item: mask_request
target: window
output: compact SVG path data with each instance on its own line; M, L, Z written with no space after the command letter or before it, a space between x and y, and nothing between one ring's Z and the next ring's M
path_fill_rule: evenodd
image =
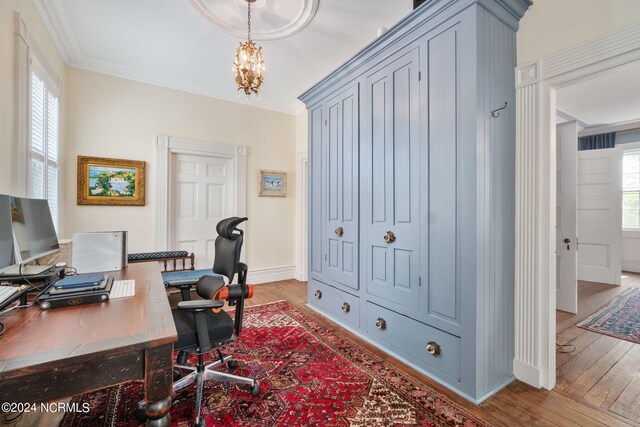
M622 200L622 223L623 229L637 230L640 231L640 150L625 150L623 157L623 166L622 187L623 191Z
M59 221L59 158L60 102L58 92L58 88L33 56L32 56L30 72L29 112L29 134L28 154L29 160L28 185L30 197L48 199L54 224L57 230Z

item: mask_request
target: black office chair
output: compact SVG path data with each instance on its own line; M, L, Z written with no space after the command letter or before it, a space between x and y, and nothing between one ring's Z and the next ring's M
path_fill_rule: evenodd
M248 218L231 217L219 222L216 227L218 236L215 242L215 257L213 271L228 278L229 284L225 285L224 279L219 276L204 276L199 279L196 286L196 292L204 300L194 300L182 301L172 312L179 339L173 348L179 352L174 369L188 372L188 374L174 382L174 392L196 382L197 386L195 412L195 426L205 426L204 421L200 419L200 413L204 381L209 380L250 385L251 396L257 396L260 390L258 382L254 379L234 375L214 370L225 364L232 370L237 366L237 362L229 356L224 356L219 348L223 344L234 341L239 337L242 327L244 299L253 296L253 286L246 284L247 265L239 261L243 240L243 231L236 227ZM205 366L204 357L213 348L217 353L217 360ZM234 319L221 308L225 305L223 300L227 300L230 306L235 305ZM189 354L198 355L197 366L185 366ZM237 273L239 282L232 284ZM141 401L140 410L144 408Z

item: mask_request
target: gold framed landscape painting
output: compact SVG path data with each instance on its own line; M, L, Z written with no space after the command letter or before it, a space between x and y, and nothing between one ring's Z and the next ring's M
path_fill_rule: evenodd
M145 161L140 161L97 157L77 156L77 205L145 206Z
M285 172L266 171L260 170L259 173L259 197L286 197L287 173Z

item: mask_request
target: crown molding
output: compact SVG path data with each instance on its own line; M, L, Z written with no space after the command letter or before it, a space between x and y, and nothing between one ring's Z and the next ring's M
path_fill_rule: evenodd
M271 101L262 97L260 99L250 98L247 100L244 95L240 96L234 91L220 91L209 86L185 80L173 78L160 74L153 73L138 69L95 59L81 59L83 60L71 61L68 65L81 69L139 82L203 96L234 103L250 107L263 109L288 114L295 114L295 109L293 105Z
M590 125L571 115L557 108L556 109L556 116L557 116L568 121L576 121L580 127L584 129L588 128Z
M173 78L159 74L89 57L83 53L72 30L60 0L33 0L34 5L67 65L86 70L121 78L176 90L261 109L295 115L298 107L297 100L292 104L272 101L263 97L258 100L251 98L247 101L244 96L240 96L234 91L221 91L205 85L186 80Z
M32 0L36 9L64 60L67 64L82 57L82 52L78 42L74 35L63 7L59 0Z
M640 130L640 120L632 120L634 121L629 121L604 125L594 126L588 127L579 133L580 137L612 132L628 132L633 131Z
M293 102L291 106L294 115L295 114L296 115L306 110L306 105L302 102L299 100L297 100Z

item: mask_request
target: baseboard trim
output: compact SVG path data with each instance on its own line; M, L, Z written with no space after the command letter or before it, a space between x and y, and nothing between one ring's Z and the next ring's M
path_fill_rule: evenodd
M479 405L480 404L507 386L516 379L515 376L512 375L497 385L489 391L474 401L474 403L478 404Z
M247 278L247 282L253 284L259 284L284 280L295 279L295 266L284 266L282 267L274 267L261 269L249 270Z
M524 363L524 362L514 359L513 366L515 378L524 382L537 388L541 388L542 384L541 380L542 374L541 369Z
M640 260L624 260L623 258L622 263L622 270L625 271L631 272L638 273L640 272Z

